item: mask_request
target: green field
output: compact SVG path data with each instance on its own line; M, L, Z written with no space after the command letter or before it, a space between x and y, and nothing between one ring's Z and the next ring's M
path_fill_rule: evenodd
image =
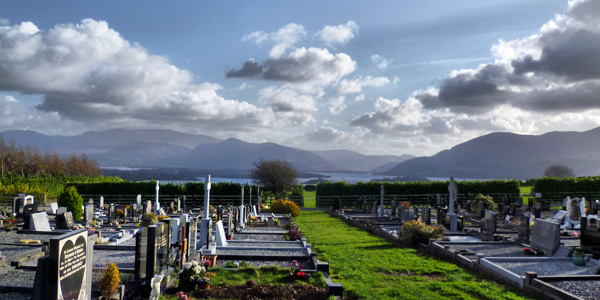
M363 230L350 226L322 211L303 211L301 215L294 219L303 233L318 254L319 259L330 262L332 281L343 284L346 299L527 299L519 293L494 282L479 278L453 264L442 261L409 248L401 248L382 238L376 237Z
M315 208L316 206L316 191L311 192L305 191L304 192L304 208Z

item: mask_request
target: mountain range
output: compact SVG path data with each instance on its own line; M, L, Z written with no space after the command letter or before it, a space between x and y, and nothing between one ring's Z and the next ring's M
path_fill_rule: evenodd
M100 132L88 132L75 136L50 136L31 131L6 131L1 133L5 141L14 141L25 147L38 148L41 152L52 151L64 156L74 153L86 153L90 159L94 159L102 168L118 167L141 168L177 168L221 170L233 171L248 170L252 168L252 163L260 158L286 160L300 172L367 172L374 168L391 163L397 163L415 157L410 155L396 156L370 156L351 151L343 150L312 152L271 143L249 143L233 138L222 140L204 135L196 135L167 130L136 130L114 129ZM335 153L341 153L337 159Z
M600 127L584 132L551 132L540 135L521 135L510 133L491 133L457 145L448 150L442 151L430 157L419 157L403 162L388 170L378 174L400 176L446 177L490 179L524 179L542 177L545 169L552 165L562 165L571 168L577 176L588 176L600 174L600 158L598 154L600 147Z
M572 169L577 176L600 175L600 157L597 153L600 148L600 127L584 132L552 132L540 135L524 135L498 132L485 135L460 144L429 157L416 157L409 155L365 155L347 150L309 151L270 143L250 143L232 138L223 140L204 135L187 134L169 130L136 130L116 129L99 132L89 132L76 136L50 136L31 131L6 131L1 134L6 141L14 141L26 147L37 147L42 153L47 150L66 156L75 153L87 153L88 157L97 161L100 166L107 169L111 167L152 168L180 168L204 170L213 170L241 174L252 168L252 163L262 158L286 160L300 172L370 172L386 176L447 177L482 179L523 179L540 177L545 169L552 165L563 165Z

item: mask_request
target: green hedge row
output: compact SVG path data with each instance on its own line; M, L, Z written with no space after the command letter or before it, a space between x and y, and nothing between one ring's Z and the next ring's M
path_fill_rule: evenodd
M317 196L334 196L357 195L379 195L381 190L381 185L383 185L385 194L391 195L424 194L447 194L449 181L431 181L429 182L387 182L383 183L379 182L370 182L364 183L362 182L351 184L344 182L322 182L317 184ZM476 195L480 193L484 194L493 193L520 194L520 181L516 180L493 180L489 181L455 181L459 193Z
M599 175L594 177L565 178L548 178L548 177L536 179L534 187L536 193L548 194L553 193L579 193L600 192L600 179Z
M95 183L119 183L124 181L118 177L101 176L97 177L77 176L70 176L66 175L54 176L47 175L41 176L31 175L33 176L23 176L13 173L9 173L0 178L0 186L13 186L16 188L15 193L25 192L29 189L38 189L41 193L46 193L48 198L57 198L64 189L67 184L84 183L88 184Z
M76 183L71 185L76 187L79 194L94 195L135 195L139 194L148 195L155 194L156 181L142 182L124 181L120 183ZM204 195L204 182L188 182L184 184L180 183L160 183L159 193L165 195ZM242 184L227 182L220 182L218 183L211 183L210 195L241 195ZM250 191L250 185L244 185L244 192L247 196ZM257 196L257 188L254 184L252 187L252 194Z

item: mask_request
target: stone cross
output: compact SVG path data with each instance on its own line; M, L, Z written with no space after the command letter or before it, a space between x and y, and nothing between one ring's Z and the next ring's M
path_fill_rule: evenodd
M250 185L249 190L250 188L249 193L249 204L252 205L251 203L252 195L252 185Z
M204 216L201 220L201 231L200 236L199 247L204 247L208 248L210 243L209 239L210 235L210 230L212 229L211 222L212 221L209 214L210 196L211 185L210 178L210 174L206 178L204 186L205 191L204 200Z
M449 213L450 219L450 229L453 233L457 231L457 217L455 213L455 205L457 193L458 191L453 177L451 175L450 180L450 182L448 187L449 195L449 205L450 215Z
M381 202L379 212L379 217L383 217L385 216L384 203L384 187L385 186L381 185Z
M157 181L156 186L156 196L154 209L154 213L158 215L158 210L160 206L159 199L159 189L160 189L159 185L159 181Z

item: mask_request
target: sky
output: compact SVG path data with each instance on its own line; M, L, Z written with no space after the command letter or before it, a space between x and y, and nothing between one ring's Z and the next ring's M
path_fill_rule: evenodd
M552 131L584 131L600 126L600 0L374 1L0 1L0 130L32 130L51 135L73 135L116 128L139 129L168 129L225 139L232 137L255 143L269 142L309 150L347 149L370 155L430 155L490 132L511 132L521 134L541 134Z

